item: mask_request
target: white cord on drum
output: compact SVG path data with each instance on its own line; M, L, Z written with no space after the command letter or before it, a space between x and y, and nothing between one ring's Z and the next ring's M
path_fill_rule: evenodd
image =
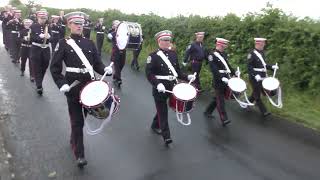
M277 99L278 103L275 103L271 97L270 97L266 91L265 92L266 96L267 94L268 99L272 105L278 108L282 108L283 107L282 98L282 91L280 85L279 88L277 90L278 97Z
M237 96L233 94L233 96L235 99L239 104L241 108L247 108L249 106L254 106L255 104L250 102L247 96L246 92L244 92L245 100L248 102L243 102L239 99L236 97Z
M176 101L176 113L177 121L182 124L182 125L187 126L191 125L191 118L189 113L179 113L178 110L178 104ZM185 124L183 115L186 114L187 116L187 121Z

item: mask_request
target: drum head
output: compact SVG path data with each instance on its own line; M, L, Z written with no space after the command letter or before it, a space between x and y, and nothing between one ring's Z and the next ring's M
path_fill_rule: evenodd
M80 93L80 99L82 104L87 107L91 107L96 106L105 101L110 95L110 88L108 84L106 82L102 81L92 81L84 87Z
M279 88L280 83L278 79L271 77L267 77L269 78L265 78L262 82L262 84L263 88L269 91L271 91L275 90Z
M197 94L196 88L191 85L187 83L179 83L173 87L173 93L176 98L183 101L187 101L195 99Z
M242 92L246 90L246 85L245 81L239 78L231 78L230 80L229 78L228 85L229 87L232 91L241 93Z
M127 25L125 22L121 22L123 23L120 23L117 29L116 36L117 45L120 50L122 50L126 48L128 41L129 37L129 33Z

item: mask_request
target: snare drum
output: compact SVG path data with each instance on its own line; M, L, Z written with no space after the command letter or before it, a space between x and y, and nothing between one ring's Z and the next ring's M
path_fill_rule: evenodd
M190 112L193 108L194 104L193 106L194 100L195 100L197 95L197 91L195 87L187 83L180 83L174 86L172 92L174 93L170 96L169 101L169 105L173 110L174 111L180 113L185 113Z
M262 86L264 89L266 93L268 93L269 96L275 96L277 93L278 87L279 89L280 84L279 80L273 77L269 77L265 78L262 82Z
M244 92L246 89L246 85L245 81L239 78L231 78L230 80L229 78L228 84L229 88L235 93L238 94Z
M131 22L121 22L117 28L116 37L117 47L118 45L119 50L130 49L135 50L139 49L140 46L142 42L142 32L141 25L137 23Z
M84 108L88 111L88 113L95 117L99 119L105 119L109 116L112 103L114 102L116 106L115 107L113 112L111 113L113 114L117 112L119 108L120 100L117 96L113 95L110 87L108 83L104 81L92 81L88 83L88 84L84 86L80 92L80 102Z

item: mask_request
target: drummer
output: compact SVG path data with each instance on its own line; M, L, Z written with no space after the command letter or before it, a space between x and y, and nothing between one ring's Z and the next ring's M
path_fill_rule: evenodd
M172 141L168 121L168 113L167 100L171 94L165 91L168 90L172 91L173 87L176 83L176 78L186 80L190 80L195 79L195 75L186 75L181 72L178 61L178 57L176 52L169 49L171 43L170 42L172 38L172 32L168 30L158 32L155 36L155 38L158 44L159 48L155 51L149 54L146 64L146 74L147 78L152 85L152 91L156 107L156 113L154 117L152 122L151 129L157 134L162 135L165 145L169 145Z
M231 95L231 93L227 85L230 78L235 75L235 71L234 70L230 65L228 61L228 56L224 51L228 46L229 41L225 39L221 38L216 38L216 48L209 53L208 58L209 63L213 78L213 83L215 91L215 96L214 96L212 101L207 107L204 113L206 117L210 118L214 118L213 117L212 113L216 107L220 116L221 122L223 126L225 126L231 122L228 118L227 113L225 109L225 98L228 99Z
M93 70L100 74L107 72L108 76L112 74L112 69L110 66L106 67L102 62L95 45L93 41L82 37L82 35L85 13L81 12L72 12L65 15L71 33L70 37L60 40L56 46L54 55L50 67L51 73L54 80L60 91L66 95L71 125L71 137L70 142L73 151L76 158L76 162L79 168L84 167L87 163L85 157L83 139L83 128L84 124L83 109L79 101L79 95L80 91L87 83L95 78ZM66 66L66 74L62 75L63 65L64 63ZM75 50L70 44L73 43ZM79 55L83 52L84 57ZM80 48L82 52L76 50Z
M263 89L262 85L262 81L266 76L267 69L270 70L274 70L280 68L276 65L270 65L266 64L265 59L264 48L266 43L266 39L264 38L254 38L255 44L255 48L249 53L247 57L248 61L248 66L249 80L253 88L253 92L249 100L252 104L255 101L262 115L262 116L266 117L272 113L268 112L266 108L261 99L261 93Z

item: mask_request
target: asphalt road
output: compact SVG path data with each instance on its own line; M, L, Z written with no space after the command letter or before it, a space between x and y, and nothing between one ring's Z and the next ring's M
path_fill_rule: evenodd
M320 135L313 131L274 117L263 119L253 110L243 110L234 102L227 103L227 111L232 123L226 128L221 127L219 119L206 119L202 113L210 98L205 94L200 96L192 113L192 125L187 127L181 125L176 121L174 112L169 111L169 118L173 141L171 148L165 147L161 138L150 131L150 126L155 110L151 93L151 86L147 81L143 72L136 72L125 66L123 72L123 85L121 90L117 90L117 94L121 97L121 107L119 113L101 134L94 136L85 135L86 157L89 163L84 170L79 170L75 165L75 160L71 152L69 144L70 128L66 100L63 94L59 92L48 71L44 81L44 94L42 98L36 94L34 84L29 81L28 74L21 78L18 66L11 63L8 55L2 46L0 46L0 110L8 114L10 118L1 124L1 129L5 135L7 148L13 156L11 163L11 169L16 175L16 179L37 180L51 179L47 175L56 171L56 179L67 180L71 179L84 180L90 179L95 180L191 180L195 179L204 180L294 180L302 179L309 180L320 180L320 167ZM218 117L216 111L214 116Z

